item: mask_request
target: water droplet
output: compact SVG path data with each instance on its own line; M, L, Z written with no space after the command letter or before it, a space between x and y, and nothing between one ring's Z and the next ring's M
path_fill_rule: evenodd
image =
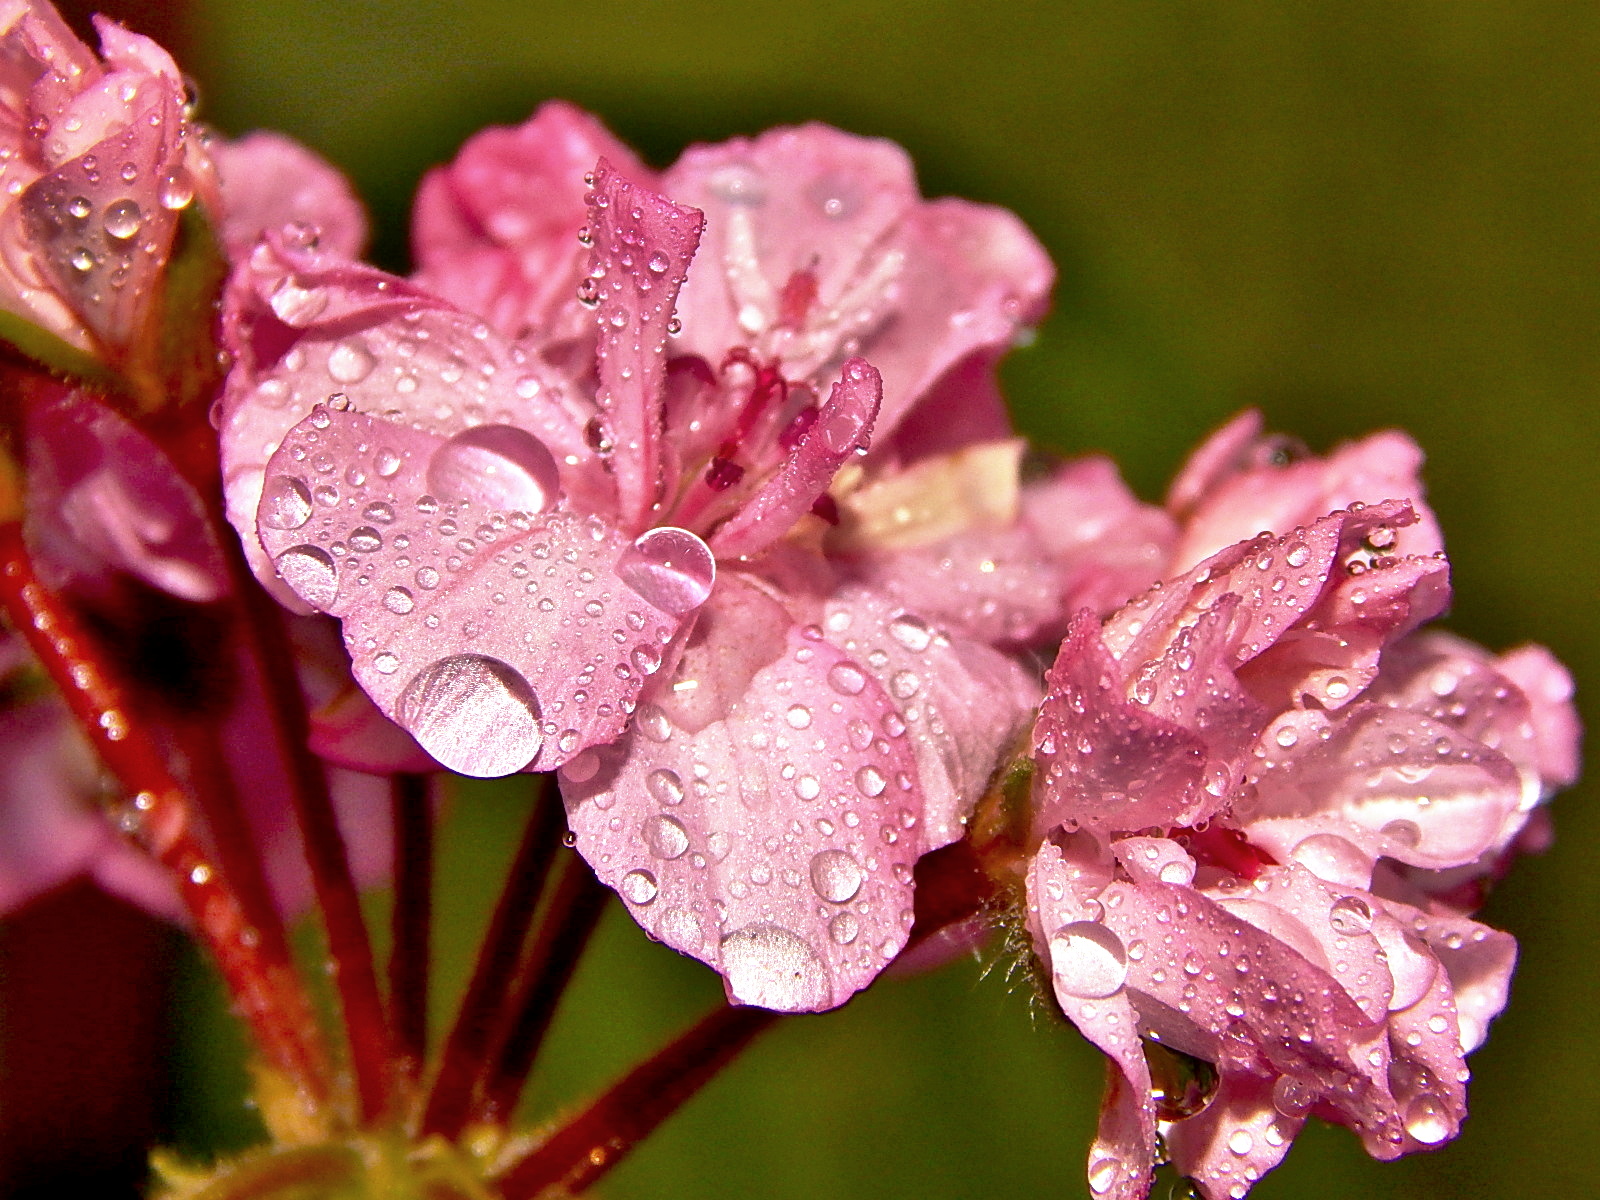
M1382 835L1407 848L1418 846L1421 839L1421 830L1415 822L1403 819L1398 819L1386 823L1381 830Z
M1159 880L1164 883L1178 885L1188 885L1193 882L1195 871L1194 862L1183 859L1178 859L1164 863L1158 873Z
M859 934L860 923L856 916L849 912L839 912L829 923L829 935L835 943L841 945L848 945L854 942Z
M731 933L721 941L722 967L732 994L736 1001L780 1011L816 1010L826 1006L832 995L827 969L809 942L787 929L768 923L757 923Z
M268 478L264 488L260 512L262 522L272 528L283 530L292 530L304 525L312 514L312 502L309 488L304 480L294 477L278 475Z
M1404 1120L1407 1133L1417 1141L1427 1145L1436 1145L1450 1138L1455 1133L1455 1126L1445 1106L1437 1097L1424 1093L1411 1100L1405 1109Z
M685 791L681 780L677 773L668 769L658 769L652 771L646 778L646 790L657 803L672 806L680 804L684 800Z
M787 723L791 728L802 729L809 727L812 722L812 711L804 705L793 705L786 711L785 718Z
M94 255L85 247L77 247L69 257L69 263L77 271L85 273L93 269L97 261Z
M871 765L861 766L855 773L854 780L857 790L865 797L872 798L881 795L887 787L887 780L882 771Z
M684 529L669 526L648 530L618 557L616 571L618 577L644 599L662 611L682 616L701 606L710 595L715 576L715 562L710 550L698 536Z
M845 851L833 849L819 852L812 857L810 864L810 876L813 888L822 899L835 903L845 903L856 896L864 879L864 873L858 862Z
M1127 976L1126 954L1122 942L1114 932L1095 922L1081 921L1068 924L1055 931L1050 940L1051 965L1057 987L1066 994L1082 999L1097 999L1113 995L1122 988Z
M479 425L457 434L436 450L428 462L426 478L429 491L447 500L469 500L492 509L517 510L529 513L542 513L555 504L559 494L559 472L555 460L543 443L526 431L509 425Z
M628 901L636 905L648 905L656 899L659 890L656 878L651 872L641 869L635 869L624 875L619 884L619 892Z
M369 526L360 526L350 532L348 540L351 550L360 553L372 553L382 549L383 543L382 537L377 530Z
M381 674L390 675L396 672L399 667L399 658L391 652L382 652L374 657L374 669Z
M528 682L507 663L486 656L466 654L440 659L417 674L400 694L395 717L440 764L461 774L482 777L507 775L531 763L543 746L538 700Z
M390 448L381 448L374 454L374 468L380 477L388 478L397 473L402 463L402 456L396 451Z
M1106 1194L1113 1188L1122 1170L1121 1160L1109 1157L1095 1159L1090 1165L1088 1175L1088 1182L1091 1192L1097 1196Z
M279 575L299 596L314 607L325 610L333 603L338 591L336 567L330 555L319 547L311 545L298 545L277 556L275 565Z
M683 824L675 818L665 814L657 814L645 820L642 831L646 844L657 857L670 860L678 858L686 852L689 846L689 836Z
M269 304L273 311L285 324L298 328L307 326L318 317L327 306L328 296L323 288L302 286L293 276L286 276L273 289L269 297Z
M78 220L86 220L92 212L92 207L88 199L82 196L77 196L70 199L66 206L68 214Z
M1297 568L1304 566L1309 560L1310 554L1309 548L1302 543L1297 543L1289 548L1285 556L1285 561L1290 567Z
M1229 1136L1227 1144L1228 1148L1233 1154L1241 1156L1249 1153L1254 1145L1254 1138L1247 1129L1237 1129Z
M1338 901L1331 907L1329 921L1334 930L1342 934L1353 935L1369 931L1374 916L1369 905L1359 897L1349 896Z
M390 612L397 615L405 615L413 611L415 604L414 595L407 588L396 586L388 589L383 598L384 607Z
M162 182L159 193L159 203L169 211L178 211L188 206L192 201L194 196L194 186L192 177L186 169L179 167L168 174Z
M129 198L113 202L107 209L104 218L104 227L107 234L112 238L125 241L134 237L143 226L143 215L137 203Z
M431 590L437 587L440 581L440 575L437 569L430 567L422 567L417 570L414 577L416 584L423 590Z
M866 686L866 674L852 662L841 662L834 665L829 671L828 680L831 686L838 692L845 695L859 695Z
M350 338L335 344L328 354L327 369L330 376L335 382L343 384L355 384L365 379L375 367L376 361L373 355L358 338Z
M913 671L904 670L896 673L890 680L890 691L895 698L902 700L908 700L915 696L920 687L921 680Z
M900 645L914 652L923 652L931 643L933 634L925 622L912 614L901 613L889 621L889 632Z
M670 266L670 261L665 253L658 250L650 255L647 264L649 271L655 274L664 274Z

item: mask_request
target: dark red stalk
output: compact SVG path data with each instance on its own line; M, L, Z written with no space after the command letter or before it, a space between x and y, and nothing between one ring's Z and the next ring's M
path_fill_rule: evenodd
M455 1138L469 1115L473 1092L499 1026L497 1019L516 970L549 868L562 839L564 814L551 776L541 776L540 791L514 859L453 1026L441 1054L439 1066L421 1123L421 1133Z
M512 1022L500 1047L488 1064L482 1078L474 1117L476 1121L509 1123L565 988L612 893L597 881L588 865L574 854L568 857L558 886L541 917L540 929L520 977L512 1006Z
M211 860L191 825L190 800L145 730L129 718L136 711L73 614L35 577L19 524L0 524L0 602L102 760L132 798L125 826L174 876L182 898L266 1060L318 1103L329 1094L329 1071L310 1004L286 954L256 929L220 864Z
M254 581L237 540L224 525L219 528L235 589L245 613L240 627L257 665L289 783L318 906L322 916L348 1041L361 1118L371 1121L390 1107L393 1065L387 1017L377 982L372 951L343 837L336 820L325 772L309 750L309 717L294 669L294 657L283 622L283 609Z
M391 780L395 875L391 922L392 940L389 973L390 1024L401 1071L414 1086L426 1057L433 872L433 806L429 776L403 772Z
M725 1007L714 1011L626 1076L536 1150L512 1166L499 1181L499 1194L506 1200L531 1200L556 1187L560 1195L579 1195L586 1191L740 1053L757 1034L771 1025L781 1014L752 1007Z

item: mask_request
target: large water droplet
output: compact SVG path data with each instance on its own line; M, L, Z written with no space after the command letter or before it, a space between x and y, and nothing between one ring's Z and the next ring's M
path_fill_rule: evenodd
M701 606L710 595L715 577L715 560L705 542L688 530L668 526L648 530L618 557L616 571L619 578L643 598L660 610L676 615L684 615Z
M137 203L129 198L113 202L107 209L104 218L104 227L107 234L114 239L125 241L134 237L143 226L143 215Z
M646 778L646 790L656 802L674 807L683 801L685 793L681 779L676 772L665 768L653 770Z
M260 511L261 522L274 529L291 530L303 526L312 514L312 501L309 488L304 480L294 477L279 475L268 478L264 487Z
M665 814L658 814L646 819L642 831L646 844L657 857L670 860L678 858L688 850L689 836L683 824L675 818Z
M1125 949L1117 934L1095 922L1081 921L1062 926L1050 939L1051 964L1057 987L1066 994L1083 999L1097 999L1113 995L1123 987L1127 973Z
M328 373L335 382L346 384L355 384L365 379L376 365L374 356L359 339L351 338L338 343L330 350L327 362Z
M311 545L298 545L286 551L275 560L275 565L281 578L306 602L320 609L327 609L333 602L338 592L337 571L331 556L319 547Z
M845 903L852 899L858 892L864 879L864 872L855 859L843 850L832 849L819 852L812 857L810 865L810 876L813 888L822 899L835 903Z
M908 613L901 613L889 622L889 632L901 646L914 652L923 652L931 644L933 635L926 623L916 616Z
M624 898L635 905L646 905L652 903L658 895L658 884L655 876L647 870L638 869L629 872L620 880L619 891Z
M1341 934L1352 935L1363 933L1370 929L1373 918L1372 910L1366 902L1358 897L1348 895L1332 905L1329 918L1332 928Z
M502 776L520 770L538 755L543 743L538 700L528 682L508 664L487 656L464 654L441 659L418 673L400 694L395 717L439 763L462 774L480 777Z
M1407 1133L1417 1141L1427 1145L1435 1145L1448 1139L1455 1131L1455 1125L1445 1105L1436 1097L1425 1093L1412 1099L1405 1109L1404 1120Z
M559 495L559 471L553 456L541 441L522 429L506 425L480 425L457 434L436 451L428 463L426 477L429 491L444 500L469 500L489 508L539 513L553 507Z
M809 942L791 931L769 923L757 923L731 933L721 943L722 966L732 997L738 1002L780 1011L817 1010L827 1005L832 995L827 969Z

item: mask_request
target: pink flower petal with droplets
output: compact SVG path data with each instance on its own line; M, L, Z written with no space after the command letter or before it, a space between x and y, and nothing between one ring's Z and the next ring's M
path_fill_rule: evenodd
M954 200L921 202L906 154L889 142L856 137L819 125L808 125L688 150L663 179L666 193L705 210L708 224L704 250L682 296L683 346L714 363L735 345L782 360L791 379L827 370L858 348L885 377L881 431L890 435L921 396L971 356L987 359L1011 343L1020 327L1039 318L1054 273L1047 257L1015 217L999 210Z
M270 565L260 555L255 529L267 461L290 430L332 395L343 395L354 408L380 413L444 438L474 427L516 427L542 443L555 458L563 491L580 506L605 508L611 484L582 433L593 408L547 365L506 344L479 321L382 272L332 257L295 250L275 234L259 247L231 281L225 324L239 365L230 373L221 406L219 430L228 513L258 574L270 586L275 582ZM380 474L397 463L397 446L380 442L370 469ZM297 608L299 603L279 588L279 598Z
M1529 704L1530 718L1538 748L1539 772L1547 791L1569 786L1576 780L1580 767L1581 726L1573 703L1574 685L1570 672L1543 646L1525 645L1500 657L1495 666L1521 689Z
M780 468L711 538L711 545L721 558L752 557L789 531L827 489L841 466L866 448L881 399L882 383L876 369L858 358L846 361L840 381L836 383L813 423Z
M955 630L946 630L887 596L849 585L826 599L821 625L828 642L848 653L854 666L828 670L829 685L844 696L874 680L887 692L898 711L878 732L892 740L902 737L911 744L923 803L922 833L931 851L963 836L966 816L987 787L1001 753L1025 729L1039 694L1035 680L1012 659Z
M1259 1178L1279 1164L1304 1122L1304 1117L1286 1116L1273 1101L1274 1081L1269 1077L1237 1073L1224 1073L1209 1104L1200 1114L1172 1124L1165 1132L1165 1143L1175 1169L1183 1176L1196 1182L1206 1200L1232 1200L1243 1195Z
M504 335L519 338L532 331L544 342L573 338L593 327L583 311L571 303L588 257L577 239L587 220L585 176L603 156L628 178L651 186L652 174L592 116L559 101L545 104L522 126L489 128L468 139L451 164L426 174L416 196L412 225L419 284L468 311L479 314Z
M1260 414L1248 411L1233 420L1198 450L1176 480L1169 495L1169 508L1182 518L1182 533L1171 562L1182 570L1232 544L1266 531L1281 534L1308 523L1325 513L1361 502L1371 505L1386 500L1410 500L1419 517L1394 543L1393 554L1427 557L1443 548L1437 523L1422 501L1421 451L1408 436L1395 432L1382 433L1338 447L1331 455L1294 461L1281 440L1262 437Z
M310 606L339 617L356 678L378 706L445 766L469 775L499 776L533 765L554 769L589 745L611 741L623 730L644 679L659 667L667 644L692 607L675 606L654 576L629 586L630 563L641 553L596 517L580 517L558 507L552 456L531 435L508 427L475 427L451 439L350 412L319 410L293 431L267 465L259 535L281 578ZM505 429L503 437L485 444L482 430ZM321 474L323 463L343 465L343 473ZM479 492L461 495L463 479Z
M616 747L591 753L563 771L563 790L579 850L651 934L722 972L731 1001L787 1011L816 1011L836 1006L873 979L904 945L910 925L912 866L934 844L923 820L917 763L908 738L884 735L885 726L898 718L897 704L844 651L791 624L778 655L747 677L734 650L725 657L686 657L673 677L656 686L669 692L707 688L729 699L717 719L693 732L678 726L661 706L642 709L630 735ZM750 603L765 607L746 582L725 578L698 619L694 641L721 641L724 614ZM725 683L699 672L731 665L735 676Z
M676 299L699 241L704 221L700 211L673 203L626 180L601 158L589 198L589 222L594 245L589 266L599 332L597 348L598 399L612 449L609 460L617 480L618 514L622 528L636 534L649 523L649 511L662 497L660 439L665 390L665 348Z
M1101 909L1095 897L1112 878L1111 862L1093 853L1094 841L1082 835L1067 842L1068 850L1046 841L1033 860L1027 878L1030 924L1040 956L1050 967L1053 992L1062 1011L1083 1034L1107 1055L1117 1075L1101 1108L1099 1128L1087 1160L1091 1193L1117 1200L1143 1200L1149 1190L1156 1145L1156 1119L1150 1071L1142 1047L1139 1018L1123 986L1127 975L1127 947L1098 920Z
M293 140L272 132L260 131L232 141L219 141L210 148L218 173L223 200L222 237L231 257L243 258L263 235L293 223L316 229L321 249L335 256L353 258L361 253L367 238L366 219L362 205L343 176L322 158Z

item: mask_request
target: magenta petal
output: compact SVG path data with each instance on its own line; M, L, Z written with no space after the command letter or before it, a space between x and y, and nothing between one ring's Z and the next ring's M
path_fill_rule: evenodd
M636 533L647 524L650 511L662 497L660 446L665 388L665 346L677 296L699 242L704 219L701 213L632 184L602 159L596 168L589 203L590 230L594 245L588 270L597 308L599 338L597 349L598 398L612 450L610 462L617 479L618 513L623 529Z
M882 382L876 370L862 359L852 359L844 364L843 373L815 420L776 473L711 537L711 545L721 558L751 557L786 534L827 490L839 468L866 447L882 395Z
M848 655L808 629L788 626L778 656L747 675L736 648L681 663L664 691L708 689L730 698L719 718L692 732L676 724L663 707L643 706L631 732L616 748L586 754L563 771L563 791L579 850L651 934L722 972L731 1001L787 1011L817 1011L839 1005L872 980L903 947L912 919L912 866L940 841L923 819L916 761L908 738L885 733L899 718L895 702ZM723 580L701 616L695 639L722 641L722 616L741 607L751 586L734 577ZM734 671L728 684L706 674L720 663Z
M30 493L27 517L28 540L42 563L61 576L86 584L118 570L179 598L199 602L212 601L228 592L227 569L199 495L178 476L176 469L156 444L116 413L81 392L54 387L30 399L25 411Z
M469 775L503 775L533 764L552 769L590 745L612 741L623 729L645 678L659 667L667 644L688 611L663 610L623 580L633 547L596 517L579 517L556 506L550 455L527 433L487 448L475 439L484 426L450 439L351 412L318 410L292 432L268 463L258 533L280 576L308 606L340 617L356 678L379 707L445 766ZM459 478L463 455L482 474L498 461L501 498L523 503L492 505L443 490Z
M1127 947L1099 919L1101 908L1095 897L1111 879L1111 864L1090 852L1087 839L1073 839L1069 853L1050 841L1041 845L1027 876L1030 924L1041 957L1050 965L1053 991L1061 1010L1088 1039L1107 1054L1120 1079L1115 1079L1102 1106L1098 1134L1089 1152L1088 1173L1092 1194L1119 1200L1142 1200L1148 1192L1156 1147L1156 1119L1149 1068L1142 1048L1139 1018L1123 986L1127 973Z
M322 250L335 256L353 258L360 254L367 237L365 211L344 177L321 157L289 138L263 130L233 141L219 141L211 147L223 197L222 237L232 258L243 258L262 235L292 223L316 230Z
M587 258L578 237L587 219L585 176L601 157L616 165L628 178L648 183L651 173L593 117L560 101L546 103L522 126L489 128L468 139L452 163L427 173L417 193L412 223L418 283L466 310L480 315L507 337L535 336L544 342L574 338L591 326L585 314L572 302Z

